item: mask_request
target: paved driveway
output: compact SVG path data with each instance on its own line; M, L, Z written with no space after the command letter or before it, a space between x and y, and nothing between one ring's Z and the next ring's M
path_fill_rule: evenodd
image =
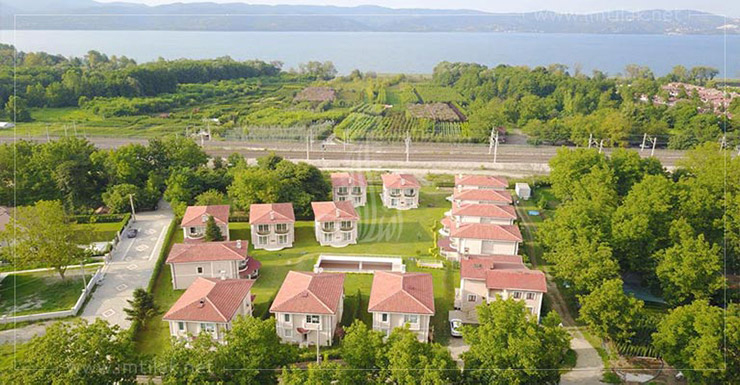
M92 322L97 318L104 319L125 329L132 323L126 319L126 315L123 309L129 306L127 302L133 295L133 291L137 288L146 288L151 276L164 241L168 226L171 222L173 215L171 208L162 200L157 211L140 213L136 215L136 221L130 226L139 229L139 233L135 239L124 238L113 253L111 262L104 268L104 278L83 310L80 316Z

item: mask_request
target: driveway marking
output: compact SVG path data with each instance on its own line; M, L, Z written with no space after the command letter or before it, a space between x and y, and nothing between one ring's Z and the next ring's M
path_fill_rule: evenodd
M107 318L115 314L116 313L115 310L111 309L105 310L102 314L103 317Z
M128 286L128 285L124 283L121 284L117 286L116 285L116 290L120 291L119 292L124 290L129 287Z
M128 271L129 270L133 270L137 268L139 266L135 264L131 264L127 266Z

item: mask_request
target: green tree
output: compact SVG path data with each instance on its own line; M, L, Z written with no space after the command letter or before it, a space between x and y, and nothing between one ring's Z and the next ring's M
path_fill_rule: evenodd
M29 122L32 120L30 112L27 107L25 100L22 98L14 95L9 97L5 105L6 115L12 120L19 122Z
M313 363L309 363L305 369L294 366L288 368L284 368L281 374L279 383L282 385L319 385L342 384L355 384L355 382L349 381L346 377L347 373L353 371L335 362L323 361L319 364Z
M202 193L195 197L195 205L221 205L228 204L228 199L225 194L220 191L214 189L210 189Z
M111 213L123 213L131 211L130 200L130 194L133 198L135 208L140 208L139 201L143 198L140 193L140 189L136 186L131 184L120 184L109 187L102 195L103 202L111 211Z
M575 149L559 148L556 155L550 159L549 164L551 169L550 176L553 192L559 199L564 200L572 197L574 187L577 181L590 172L594 166L605 164L606 160L604 156L594 149Z
M227 333L225 338L226 344L219 347L217 355L218 367L228 369L221 372L219 379L225 383L258 384L274 383L277 371L269 369L277 369L297 359L297 351L295 346L281 343L280 337L275 333L275 318L264 320L251 317L238 316L233 322L231 330Z
M211 383L224 380L221 376L225 374L217 356L221 350L217 350L219 344L204 331L200 336L189 341L184 339L173 339L157 357L163 384L175 385L184 384L196 384Z
M275 173L268 170L256 168L238 169L234 174L234 181L228 188L228 195L234 205L239 209L244 210L248 210L251 204L258 203L274 203L279 201L282 185L281 181Z
M143 326L158 312L158 308L154 301L153 295L143 288L137 288L133 293L133 299L126 300L130 307L124 309L124 311L127 315L127 320L138 322Z
M463 328L463 338L470 346L470 350L461 356L465 363L463 373L466 383L491 384L558 384L561 377L557 369L561 367L569 347L570 337L566 330L559 326L560 320L556 313L551 312L538 323L525 309L523 302L512 299L502 300L500 298L487 304L482 304L478 308L479 327L467 327Z
M653 334L653 344L665 360L673 367L680 368L690 383L703 384L736 383L740 376L740 368L737 350L740 342L738 331L740 327L740 321L737 304L730 305L727 315L723 314L723 309L709 305L707 301L701 300L673 309L659 323L657 332ZM729 333L725 334L726 329Z
M620 260L631 269L645 273L652 274L654 267L652 256L656 251L668 246L670 224L675 213L676 199L676 189L672 181L662 176L647 176L644 180L634 185L625 198L622 205L618 207L612 219L612 231L613 241Z
M217 225L213 216L209 216L206 222L206 227L204 240L207 242L216 241L222 241L224 238L219 227Z
M577 293L588 293L599 287L605 281L619 276L619 266L613 258L611 248L606 244L580 236L571 244L564 244L552 251L545 254L545 259L555 263L553 274L558 278L572 284Z
M384 346L383 336L381 332L375 331L368 328L365 323L359 320L355 320L350 326L345 329L345 334L341 344L341 357L348 366L353 369L349 374L355 378L355 383L368 382L377 375L377 371L381 362Z
M113 383L136 384L136 371L134 346L128 334L116 325L111 326L105 321L98 319L92 323L80 318L71 321L57 322L47 327L44 335L33 337L24 350L24 354L17 356L16 368L9 374L11 381L7 383L24 384L109 384Z
M10 223L2 234L2 239L9 244L13 244L14 260L18 263L18 267L51 267L63 278L68 265L79 263L85 258L85 251L78 247L74 240L74 231L59 201L38 201L35 205L17 207Z
M674 237L678 240L672 247L658 251L653 258L657 261L656 274L663 288L665 299L674 304L680 304L690 302L697 299L707 299L724 286L725 281L722 274L721 248L717 245L706 242L703 234L695 236L692 230L684 220L674 223Z
M381 378L386 378L388 382L401 385L439 385L456 383L460 376L459 369L446 348L436 343L425 343L418 340L416 334L404 328L395 328L388 338L384 356L384 364L382 368Z
M626 295L623 290L623 283L621 279L617 278L605 282L589 294L584 296L578 296L581 306L579 319L588 325L591 330L600 337L610 339L614 341L624 341L630 338L634 333L634 322L642 310L643 302L631 296Z

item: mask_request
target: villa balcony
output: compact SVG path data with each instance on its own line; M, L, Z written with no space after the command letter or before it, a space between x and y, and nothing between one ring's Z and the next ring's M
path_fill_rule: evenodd
M390 190L388 193L389 196L392 197L400 197L401 195L400 191L396 191Z
M348 195L348 191L346 190L339 189L335 191L336 195L340 196L344 196Z
M404 191L404 196L407 197L414 197L416 196L416 192L415 190L412 190L408 191Z
M319 323L310 323L304 322L303 324L303 328L307 330L321 330L321 324Z
M358 196L362 195L362 190L358 188L359 189L353 189L352 191L352 195Z
M277 234L286 234L290 232L290 230L287 226L285 229L280 229L276 227L275 232Z
M332 226L323 226L322 224L321 229L322 231L326 233L332 233L336 231L336 227Z
M341 226L340 229L342 231L350 231L354 229L355 228L354 224L350 224L349 226Z
M256 234L259 235L269 235L271 232L268 227L268 229L266 230L262 230L262 231L258 229L256 230Z

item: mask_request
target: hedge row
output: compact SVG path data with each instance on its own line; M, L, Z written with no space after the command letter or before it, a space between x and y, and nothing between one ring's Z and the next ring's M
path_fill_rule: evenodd
M109 223L122 221L126 218L130 217L130 213L123 214L104 214L82 215L73 215L69 216L70 220L74 222L79 224L102 223Z

